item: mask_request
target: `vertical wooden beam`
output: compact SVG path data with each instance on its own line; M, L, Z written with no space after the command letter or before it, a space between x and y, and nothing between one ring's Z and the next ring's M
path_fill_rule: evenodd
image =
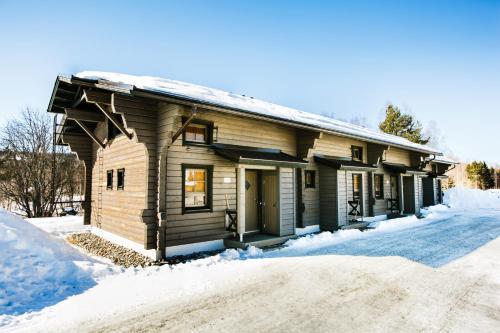
M245 184L246 179L245 178L245 168L238 165L237 172L237 231L240 238L240 242L243 242L243 235L245 232L245 193L246 189Z

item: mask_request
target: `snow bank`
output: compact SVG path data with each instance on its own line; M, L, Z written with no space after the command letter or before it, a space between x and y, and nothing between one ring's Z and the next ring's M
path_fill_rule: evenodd
M486 191L474 189L469 189L457 187L448 190L444 192L444 204L452 208L459 209L467 210L474 209L500 209L500 193L493 191Z
M0 326L3 315L16 314L37 310L56 303L68 297L79 293L96 284L89 269L89 258L82 254L62 240L51 236L19 217L0 209Z

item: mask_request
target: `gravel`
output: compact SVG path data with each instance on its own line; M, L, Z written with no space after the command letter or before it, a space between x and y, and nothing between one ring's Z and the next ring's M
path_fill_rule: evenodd
M144 267L152 265L156 263L150 258L130 249L113 243L89 232L85 233L78 233L69 235L67 239L71 244L76 245L95 255L110 259L113 263L125 267Z

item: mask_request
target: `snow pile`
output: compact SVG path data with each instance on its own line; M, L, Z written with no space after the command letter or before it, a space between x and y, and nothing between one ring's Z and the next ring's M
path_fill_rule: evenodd
M96 284L91 276L89 259L60 239L55 238L32 225L21 218L0 210L0 323L1 326L3 314L17 314L41 309L48 305L54 304L68 297L79 293Z
M474 209L500 209L500 193L493 191L486 191L475 189L469 189L457 187L448 190L444 192L444 204L452 208L457 209L467 210Z
M439 151L427 146L414 143L401 137L384 133L319 115L298 110L245 96L193 84L163 78L146 76L137 76L117 73L94 71L86 71L75 74L77 78L98 80L109 88L117 86L122 89L131 90L135 87L140 89L172 96L185 98L249 112L293 122L310 125L343 134L354 135L365 138L374 139L386 143L398 145L432 153L439 153Z
M70 234L75 233L81 233L90 230L90 225L83 225L83 216L79 215L71 216L73 215L66 215L68 216L58 217L32 218L26 220L40 229L57 237L63 238Z

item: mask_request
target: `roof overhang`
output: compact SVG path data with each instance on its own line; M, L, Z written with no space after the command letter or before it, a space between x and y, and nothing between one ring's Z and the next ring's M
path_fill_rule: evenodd
M315 155L314 158L316 162L326 166L341 170L350 170L369 171L377 170L377 166L356 161L335 157L319 155Z
M308 162L293 156L287 154L278 149L260 148L241 146L222 144L213 144L212 148L216 154L236 163L248 165L262 165L297 168L305 168L308 164Z
M410 167L403 164L389 163L385 162L383 163L382 164L383 168L393 173L406 174L423 175L427 175L427 172L419 169L417 168Z
M223 105L164 91L159 91L139 88L131 85L127 86L104 80L100 80L81 78L73 76L70 78L66 76L58 76L54 88L48 109L49 112L63 113L62 108L54 101L58 97L58 93L61 83L64 85L74 85L76 90L82 86L92 87L105 90L112 92L130 95L150 98L192 106L201 106L201 107L227 113L235 113L241 116L259 119L287 125L294 127L306 129L318 132L322 132L334 135L357 139L362 139L363 141L395 147L426 154L441 155L443 154L432 149L420 149L416 147L407 146L363 136L333 130L319 126L314 126L297 121L280 118L269 115L264 115L248 110L233 108Z

